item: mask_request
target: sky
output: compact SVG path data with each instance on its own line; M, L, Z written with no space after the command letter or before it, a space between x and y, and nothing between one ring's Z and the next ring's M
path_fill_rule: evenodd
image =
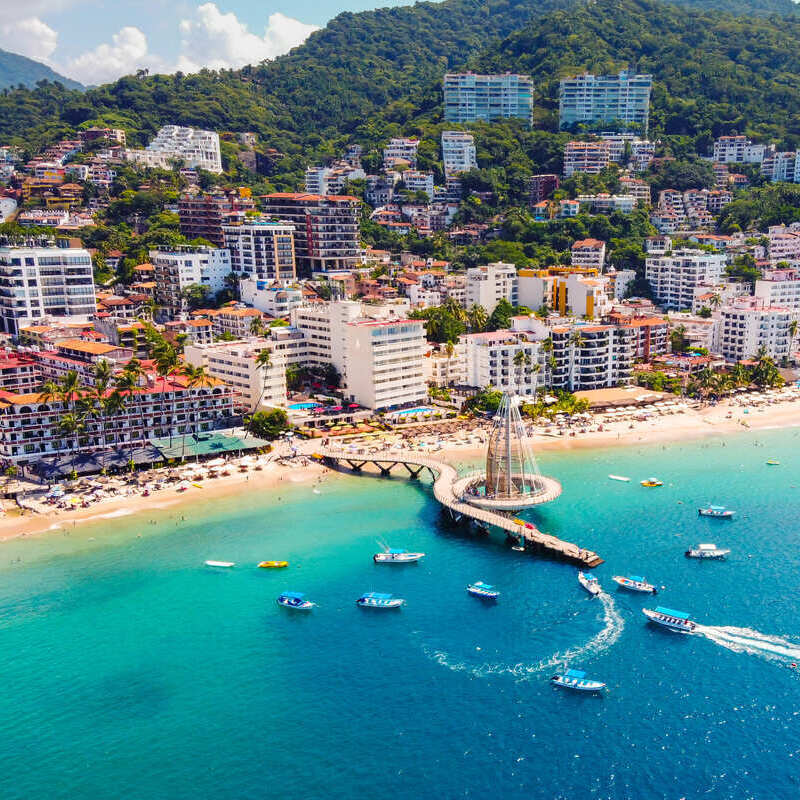
M280 55L304 41L308 35L341 11L358 11L380 6L405 4L403 0L0 0L0 48L24 55L46 64L61 74L87 85L100 84L145 68L153 72L196 71L202 68L236 68Z

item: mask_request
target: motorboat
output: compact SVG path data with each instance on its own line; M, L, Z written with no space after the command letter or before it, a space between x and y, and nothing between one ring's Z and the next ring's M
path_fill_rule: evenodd
M409 552L403 549L388 548L382 552L376 553L373 557L374 563L411 563L416 562L425 556L425 553L419 552Z
M655 478L651 477L640 482L643 487L651 488L663 486L663 482Z
M289 562L282 560L272 560L268 561L263 561L258 564L258 568L285 568L289 566Z
M649 620L671 630L688 633L693 631L696 627L696 623L690 620L688 613L673 610L668 608L661 607L657 607L654 610L643 608L642 611Z
M206 566L218 568L231 568L235 566L235 562L222 561L212 560L206 560L204 563Z
M595 680L587 679L585 671L572 669L568 669L561 673L557 674L552 677L550 681L553 685L577 691L590 692L595 692L600 691L606 688L606 684Z
M578 580L582 587L592 596L597 596L601 593L602 589L597 578L586 574L580 570L578 573Z
M393 595L385 593L368 592L363 594L356 602L357 605L367 608L393 609L398 608L405 604L405 600L393 597Z
M656 594L657 590L655 586L648 583L644 577L632 575L633 576L612 576L612 580L616 582L621 587L630 591L645 593Z
M306 599L304 593L292 592L283 592L276 600L277 604L294 610L307 611L311 610L316 604Z
M467 585L467 592L471 595L485 599L496 599L499 597L500 593L495 587L482 581L478 581Z
M766 464L772 466L780 465L780 461L775 459L770 459L766 461Z
M622 482L630 482L631 479L628 477L611 474L609 474L608 477L609 479Z
M728 509L724 506L710 504L709 506L698 509L698 514L701 516L724 519L732 519L736 512Z
M722 559L730 553L730 549L719 548L713 543L700 543L695 548L691 548L685 552L686 557L701 559Z

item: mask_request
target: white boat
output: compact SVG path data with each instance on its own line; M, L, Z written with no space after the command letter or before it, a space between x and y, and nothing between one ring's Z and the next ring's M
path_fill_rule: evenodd
M405 599L396 598L387 593L368 592L362 595L356 602L357 605L367 608L394 609L400 607L405 604Z
M610 475L609 473L608 478L612 480L624 482L630 482L631 479L628 477L611 474Z
M578 580L582 587L592 596L597 596L601 593L602 589L597 578L586 574L580 570L578 573Z
M696 628L696 623L690 620L688 613L677 611L668 608L658 607L654 610L643 608L642 611L649 620L655 623L672 630L682 632L691 632Z
M204 563L205 565L210 567L225 568L231 568L235 566L235 562L222 561L210 560L206 560Z
M563 673L557 674L552 677L550 682L554 685L576 691L591 692L595 692L603 690L607 684L586 678L586 673L581 670L568 669Z
M691 548L685 552L686 557L701 559L722 559L730 553L730 549L720 548L713 543L701 543L695 548Z
M623 576L612 576L612 579L621 587L630 591L645 593L656 594L657 590L655 586L648 583L644 577L633 575L629 577Z
M725 508L727 507L710 504L709 506L698 509L698 514L701 516L724 519L732 519L736 512Z
M316 604L306 599L304 593L292 592L284 592L277 598L276 602L281 606L295 610L308 611L315 607Z
M467 585L467 592L474 596L486 599L497 599L501 593L496 590L494 586L487 584L482 581L478 581Z
M425 553L419 552L409 552L403 549L398 549L388 548L383 552L374 554L373 559L375 563L411 563L416 562L425 556Z

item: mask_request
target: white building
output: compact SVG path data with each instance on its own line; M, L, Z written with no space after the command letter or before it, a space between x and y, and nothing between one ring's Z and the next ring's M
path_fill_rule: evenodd
M23 243L0 245L0 326L4 332L17 336L21 326L40 321L47 316L90 316L96 312L95 289L91 256L86 249L76 247L54 246L52 241L41 239L29 239Z
M402 175L402 182L408 192L421 192L425 193L431 202L434 196L434 178L433 173L413 170L406 170Z
M715 140L713 151L713 160L718 163L762 163L767 153L767 147L762 144L755 144L744 135L738 136L722 136Z
M595 269L599 272L603 272L603 266L606 262L606 243L596 239L580 239L572 244L572 266L577 267L590 267Z
M800 310L800 269L776 269L765 271L762 278L755 281L754 296L762 301L767 306L779 306L795 311Z
M790 356L792 340L790 329L791 323L800 316L800 312L782 307L765 305L761 299L754 297L739 299L720 310L721 324L719 350L726 359L735 361L751 358L763 347L771 358L778 362Z
M783 261L800 261L800 225L795 222L788 226L781 225L768 227L769 247L769 260L774 264Z
M286 359L276 352L271 344L261 338L205 344L189 345L185 346L185 360L194 366L204 366L208 374L223 381L232 388L234 395L234 406L249 412L277 407L285 407L287 394L286 377ZM260 352L265 349L270 351L270 364L262 367L256 362Z
M260 280L294 281L296 277L295 238L295 225L273 222L264 218L247 219L240 224L223 225L222 229L226 248L230 251L231 269L240 276Z
M450 177L477 168L476 151L473 135L462 131L443 131L441 137L442 153L445 176Z
M609 297L615 300L621 300L626 296L631 285L636 279L636 270L617 269L610 267L605 276L609 279L609 283L606 292Z
M306 169L305 176L305 191L310 194L327 195L338 195L343 193L345 185L348 181L366 178L366 173L359 167L354 167L346 161L338 161L329 166L311 166Z
M515 265L501 262L496 262L491 264L467 269L466 277L466 307L470 308L474 303L484 307L488 314L492 313L499 302L504 299L514 306L518 305L517 294L518 289L517 272Z
M635 74L622 70L618 75L594 75L589 73L561 80L559 90L559 127L566 128L579 124L602 129L616 126L629 127L634 126L646 132L648 127L650 97L652 85L652 76L647 74Z
M683 312L671 312L668 317L671 331L679 327L683 329L683 334L692 347L701 347L713 353L719 352L720 338L720 332L722 325L721 319L719 315L706 318Z
M673 251L671 255L652 256L646 259L646 271L645 275L651 286L656 300L666 308L682 310L691 308L696 287L702 284L715 284L720 281L724 271L725 263L725 255L685 249Z
M167 308L175 315L186 310L186 303L181 293L190 285L200 285L206 287L212 296L225 288L225 279L232 271L230 250L223 248L219 249L206 246L181 246L168 250L150 250L149 255L150 261L153 265L156 285L155 298L158 304Z
M425 369L425 378L428 383L438 387L461 386L469 385L468 380L467 355L467 346L463 336L453 347L453 354L449 357L444 346L430 352L422 362Z
M292 309L302 304L303 300L302 289L277 285L265 280L246 278L239 281L240 298L242 302L259 310L272 317L279 318L288 317Z
M553 366L548 369L550 385L572 391L610 388L629 383L632 376L638 336L638 331L631 325L605 325L578 324L570 326L558 326L551 330Z
M182 166L193 168L200 168L213 173L223 172L219 138L216 132L188 127L168 125L161 128L156 136L144 150L126 150L126 159L147 167L172 168L175 162L182 162Z
M631 133L600 133L601 139L609 145L610 158L614 163L627 164L636 172L641 172L647 169L655 154L656 143L643 139Z
M387 146L383 149L383 157L384 167L389 168L393 167L398 161L407 161L410 167L415 168L417 161L417 152L420 142L417 138L396 137L391 139Z
M797 182L796 171L796 152L791 151L789 152L776 152L768 154L762 163L761 169L761 173L767 177L773 182Z
M579 195L577 199L581 207L588 209L589 213L600 214L610 214L616 212L627 214L631 213L637 205L637 198L632 195L611 195L607 193L601 193L594 195L587 195L583 194Z

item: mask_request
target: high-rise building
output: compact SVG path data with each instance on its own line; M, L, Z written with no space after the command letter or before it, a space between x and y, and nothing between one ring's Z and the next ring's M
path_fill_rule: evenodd
M559 186L559 179L557 175L553 174L538 174L530 177L527 181L527 187L529 194L529 204L534 205L548 199Z
M295 225L273 222L267 219L256 218L237 224L223 226L225 243L230 252L231 270L241 278L250 278L262 280L290 281L296 279L295 246Z
M20 327L48 316L86 316L96 313L95 289L91 256L86 249L67 245L72 243L62 239L57 247L51 239L30 239L23 242L0 244L0 325L3 331L17 336Z
M715 284L720 281L725 267L725 258L724 254L708 253L703 251L683 249L674 251L670 254L646 258L646 278L650 283L656 301L668 309L688 310L692 307L695 288L702 284Z
M443 131L441 138L443 163L445 175L449 177L477 168L476 149L473 135L462 131Z
M443 84L444 102L444 117L447 122L466 123L512 118L521 119L530 125L532 117L533 84L530 76L510 73L498 74L478 74L469 73L449 73L444 76Z
M295 227L295 239L294 243L297 271L309 275L313 273L353 268L358 264L360 247L359 222L359 201L356 197L332 195L328 196L300 193L273 193L262 198L262 207L268 216L292 223Z
M506 300L513 305L518 305L518 288L517 271L515 265L501 262L496 262L488 265L469 268L466 274L466 303L468 308L474 304L481 305L490 315L501 300Z
M253 201L248 197L230 196L219 194L214 195L184 196L180 198L178 209L180 220L180 232L189 240L203 238L218 247L224 247L223 225L243 216L244 212L255 208Z
M754 357L761 348L765 349L770 358L780 361L790 356L793 337L791 333L792 323L798 320L800 312L781 306L770 306L758 297L744 297L734 300L731 304L720 309L721 324L719 350L727 359L735 361Z
M559 126L566 129L580 124L596 130L623 130L633 128L646 132L648 127L650 97L652 86L652 76L647 74L636 74L622 70L618 75L599 76L587 73L560 81L559 98Z
M170 249L150 250L149 257L154 269L156 286L155 293L156 302L169 310L172 315L176 315L186 310L188 306L182 292L191 285L199 285L207 288L210 294L214 295L225 287L225 278L232 272L231 255L228 249L219 249L206 246L180 246Z
M177 162L181 162L183 166L203 169L210 172L219 173L223 172L220 148L219 135L212 131L172 125L162 126L156 136L144 150L126 150L126 159L150 167L171 168Z

